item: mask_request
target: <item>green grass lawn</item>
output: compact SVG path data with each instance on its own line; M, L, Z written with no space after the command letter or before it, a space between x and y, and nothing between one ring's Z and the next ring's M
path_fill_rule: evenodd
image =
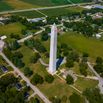
M20 49L19 50L23 55L23 60L22 58L23 62L24 60L25 66L30 66L31 64L30 65L30 60L31 56L35 55L34 54L33 50L29 48L26 46L22 45Z
M82 7L69 7L67 8L61 8L57 9L59 8L55 9L50 9L46 10L42 10L40 11L48 16L53 16L66 15L70 13L76 12L80 12L85 9L81 8Z
M75 83L74 86L81 91L85 90L87 88L93 88L97 86L98 85L98 81L94 80L87 79L81 78L79 77Z
M25 11L27 12L23 12L13 13L13 15L17 15L22 16L29 18L35 18L44 17L44 15L41 15L43 14L36 12L38 11Z
M4 0L0 1L0 11L6 11L14 9L13 8L13 7L9 5L4 1L2 1Z
M58 37L58 42L63 43L65 43L72 46L74 48L80 52L85 52L89 53L90 57L95 58L98 56L99 56L103 57L103 41L97 40L93 38L89 38L85 37L82 35L77 34L77 33L72 32L69 32L65 33L65 34Z
M49 98L53 96L53 97L56 96L60 98L65 95L68 97L71 95L72 95L73 92L76 92L77 93L74 89L68 86L65 82L61 80L57 77L55 77L55 79L53 83L51 84L45 83L41 85L38 85L39 89L48 97L49 97ZM69 103L69 99L68 102L66 103Z
M17 22L18 23L13 23L5 25L0 25L0 36L5 35L8 37L8 41L10 38L10 34L12 33L17 34L21 37L22 37L21 30L26 28L25 27L25 25L24 27L21 23Z

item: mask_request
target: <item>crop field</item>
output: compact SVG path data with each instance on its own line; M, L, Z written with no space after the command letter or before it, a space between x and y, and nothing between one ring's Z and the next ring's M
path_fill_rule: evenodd
M4 1L0 1L0 11L11 10L13 9L13 7L9 5L7 5L9 4Z
M66 4L66 1L65 3L66 0L22 0L22 1L32 4L42 6L50 6L55 5Z
M55 9L50 9L46 10L42 10L40 11L48 16L53 16L66 15L72 12L72 13L75 12L80 12L85 9L81 8L82 7L69 7L67 8L61 8L57 9L59 8Z
M69 0L0 0L0 11L4 11L16 9L22 9L33 8L46 6L50 6L63 5L69 4L72 2L75 3L80 3L85 2L90 0L71 0L71 2Z
M70 4L71 2L76 3L80 3L89 1L91 0L22 0L22 1L32 4L40 6L48 6L57 5L61 5Z
M37 7L37 6L31 4L18 0L7 0L6 3L11 6L15 9L24 9L28 8Z
M38 11L28 11L24 12L20 12L12 14L15 15L23 16L29 18L35 18L44 17L44 15L41 15L43 14L36 12Z

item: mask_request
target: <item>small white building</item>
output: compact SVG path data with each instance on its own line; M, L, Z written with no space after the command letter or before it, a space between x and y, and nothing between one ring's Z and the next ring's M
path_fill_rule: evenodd
M87 5L87 6L82 7L86 9L91 9L93 7L91 5Z
M7 38L7 36L3 35L5 36L1 36L0 39L3 40Z
M99 39L102 37L100 34L96 34L96 38Z
M42 18L34 18L32 19L26 19L30 22L38 22L44 19Z

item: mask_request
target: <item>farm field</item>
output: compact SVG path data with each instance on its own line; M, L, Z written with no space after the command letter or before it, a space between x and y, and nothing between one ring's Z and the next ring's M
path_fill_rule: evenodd
M47 6L60 5L70 4L72 2L77 3L81 3L89 1L90 0L21 0L28 3L37 5L42 6Z
M77 34L77 33L72 32L68 32L63 35L59 36L59 37L58 41L62 43L64 43L65 41L65 43L70 45L74 48L80 52L85 52L89 53L89 54L92 58L96 58L98 56L103 57L103 41L97 40L93 38L87 38L82 35Z
M36 12L38 11L25 11L27 12L22 12L14 13L13 15L23 16L29 18L35 18L44 17L44 15L41 15L43 14ZM12 14L11 13L11 15L12 15Z
M15 9L24 9L29 8L38 7L38 6L27 3L19 0L7 0L6 3L9 3L7 4L11 6Z
M42 6L50 6L63 4L67 4L66 0L22 0L22 1L32 4Z
M17 9L15 10L20 9L34 8L39 7L50 6L63 5L70 4L72 1L74 3L78 3L87 2L84 0L71 0L71 2L70 1L68 0L1 0L0 3L0 11L5 11L12 10Z
M13 8L13 7L9 5L6 1L0 1L0 13L1 11L12 10Z
M54 9L42 10L40 11L48 16L54 16L65 15L72 12L80 12L85 9L81 8L82 7L67 7L69 8L64 8Z

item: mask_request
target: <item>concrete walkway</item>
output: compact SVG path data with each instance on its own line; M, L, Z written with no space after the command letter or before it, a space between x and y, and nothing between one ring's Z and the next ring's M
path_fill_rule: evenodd
M92 65L91 66L90 62L87 62L89 68L97 77L99 81L98 87L100 88L101 93L103 93L103 78L101 77L100 76L94 69Z
M41 30L37 32L33 35L32 34L19 40L18 39L18 43L23 43L24 41L29 39L36 35L37 35L43 32L45 30Z

